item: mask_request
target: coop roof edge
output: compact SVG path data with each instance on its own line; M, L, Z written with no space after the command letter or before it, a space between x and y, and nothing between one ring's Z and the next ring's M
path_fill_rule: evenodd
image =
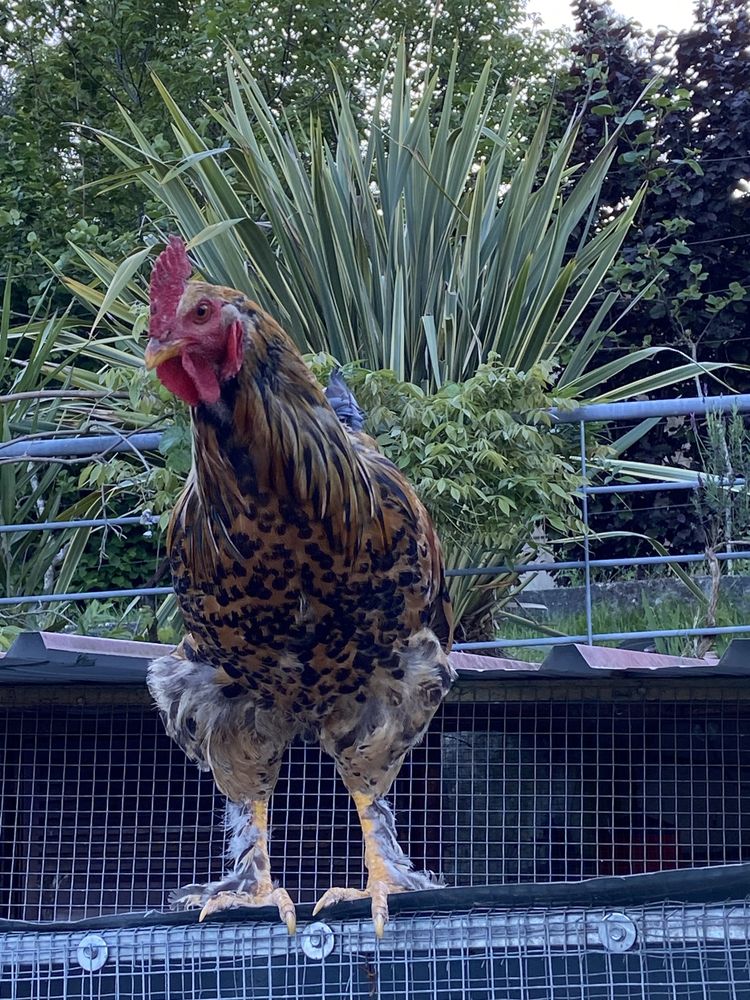
M578 882L528 883L445 888L393 895L389 899L389 908L393 917L421 914L463 912L474 909L606 909L657 904L671 905L690 904L709 905L739 903L750 898L750 863L705 868L677 870L616 877L600 877ZM27 921L0 919L0 933L70 932L99 929L190 925L198 922L198 911L176 912L147 911L105 916L92 916L78 921ZM273 906L230 910L213 916L211 922L231 923L242 922L266 923L278 921L278 912ZM370 915L370 901L363 900L338 904L326 909L326 920L367 919ZM297 906L298 921L307 922L313 919L312 904Z
M574 644L553 646L543 662L536 663L463 652L452 652L451 659L462 681L475 681L514 678L585 678L626 675L670 677L684 677L687 673L695 677L750 677L750 639L733 639L721 659L713 662L624 649ZM136 641L83 636L69 633L28 632L20 634L5 655L0 655L0 684L143 684L149 661L170 651L171 646Z

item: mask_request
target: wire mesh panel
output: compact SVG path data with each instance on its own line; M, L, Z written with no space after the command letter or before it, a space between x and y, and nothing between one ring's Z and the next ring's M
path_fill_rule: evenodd
M446 706L442 720L442 775L444 791L443 871L454 883L566 880L738 862L750 856L750 706L734 689L708 691L685 685L681 690L626 683L619 687L531 686L518 701L510 690L508 700Z
M8 711L3 721L6 747L2 785L2 847L0 851L0 882L8 907L7 916L34 920L75 919L87 915L161 907L166 886L197 876L196 868L221 870L223 845L211 781L198 780L194 766L173 753L154 713L142 706L57 706Z
M425 742L413 752L395 785L393 796L403 844L417 865L443 874L450 885L559 881L750 861L750 684L727 681L621 679L616 682L463 683L436 717ZM167 738L157 716L140 692L122 700L80 687L54 704L43 704L43 687L0 709L0 915L27 920L76 919L102 914L164 908L170 889L220 875L224 861L223 804L209 775L201 774ZM272 802L271 850L274 872L298 902L313 902L330 884L362 884L361 833L346 792L316 743L292 747Z
M250 923L135 928L71 933L0 935L0 997L16 1000L129 1000L173 997L232 1000L310 1000L314 998L364 1000L428 1000L581 1000L685 1000L697 997L725 1000L750 997L750 913L744 904L715 907L690 907L659 904L621 911L548 910L492 911L399 918L392 922L379 946L368 923L336 923L311 925L290 939L283 928Z

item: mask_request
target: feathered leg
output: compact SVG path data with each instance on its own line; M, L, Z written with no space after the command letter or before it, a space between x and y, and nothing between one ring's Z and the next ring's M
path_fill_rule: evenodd
M423 736L435 711L450 687L454 672L435 635L427 628L411 636L400 652L403 678L395 678L386 671L374 673L364 702L350 697L341 699L322 727L321 738L324 749L333 756L338 770L356 806L363 834L368 881L365 889L330 888L318 902L315 912L336 902L367 897L372 898L372 913L376 934L382 936L388 917L388 894L433 888L441 884L426 873L417 872L398 844L393 814L385 798L400 769L406 754Z
M244 906L276 906L290 934L296 931L296 917L294 905L286 890L274 886L270 874L267 829L268 802L257 800L242 807L228 802L227 813L227 827L232 830L230 853L234 860L234 868L221 880L205 885L191 885L175 892L171 901L174 909L201 907L200 922L213 913Z
M315 914L325 907L341 901L368 898L372 899L372 916L376 935L382 938L389 914L388 894L434 888L440 884L428 874L415 871L411 862L398 844L393 813L385 798L352 791L352 798L356 806L363 834L365 850L365 862L368 872L368 881L364 890L334 887L328 890L315 905Z
M292 934L296 923L293 903L285 890L275 887L270 876L267 821L268 803L277 779L282 758L289 736L281 718L257 711L251 697L226 697L216 679L216 670L210 664L194 659L185 659L183 645L175 651L153 662L149 668L148 685L162 715L167 732L203 770L211 770L218 787L227 797L227 827L231 832L229 853L234 863L233 869L220 880L203 885L191 885L172 893L171 902L175 908L201 907L201 920L212 913L238 906L275 906Z

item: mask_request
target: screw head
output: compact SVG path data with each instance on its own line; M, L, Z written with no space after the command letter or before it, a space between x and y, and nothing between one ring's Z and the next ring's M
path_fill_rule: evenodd
M317 922L308 926L302 933L300 942L303 953L309 958L320 961L328 956L334 948L335 939L332 929L324 922Z
M78 964L86 971L97 971L106 963L108 956L108 946L102 935L92 934L88 934L82 938L78 946L77 953Z
M601 943L605 948L611 951L622 952L629 950L635 943L637 938L637 931L635 923L624 913L612 912L604 915L599 922L598 932Z

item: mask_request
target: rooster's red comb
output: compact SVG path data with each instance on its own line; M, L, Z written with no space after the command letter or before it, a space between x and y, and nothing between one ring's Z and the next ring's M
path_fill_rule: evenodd
M185 245L180 237L170 235L168 245L157 258L152 271L150 282L150 314L149 335L158 339L167 329L175 314L187 280L192 272L192 267L187 255Z

